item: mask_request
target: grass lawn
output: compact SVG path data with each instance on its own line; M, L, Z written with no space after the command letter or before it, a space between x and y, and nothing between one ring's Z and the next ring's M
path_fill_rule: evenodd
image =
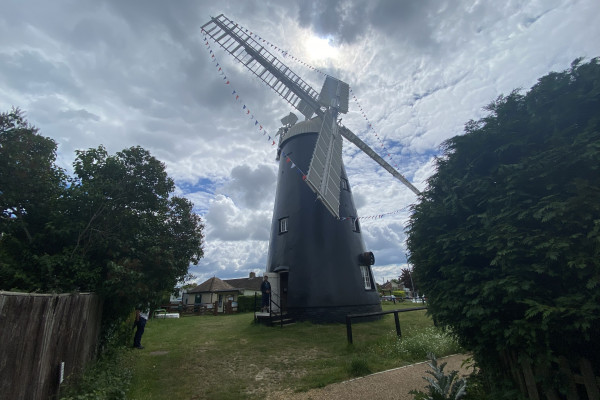
M413 361L425 359L425 355L399 353L396 349L395 327L393 313L376 322L353 323L353 345L347 345L346 324L313 324L305 322L281 327L267 327L253 323L253 313L211 316L189 316L178 319L152 320L148 322L142 341L145 350L131 350L125 362L133 372L133 381L127 397L134 400L153 399L264 399L267 393L287 389L301 391L345 380L357 376L401 366ZM403 337L407 341L427 330L432 331L432 323L423 310L399 314ZM383 304L383 310L414 307L419 305L409 303L391 304ZM451 346L439 352L457 352L458 346ZM430 339L421 340L426 348Z

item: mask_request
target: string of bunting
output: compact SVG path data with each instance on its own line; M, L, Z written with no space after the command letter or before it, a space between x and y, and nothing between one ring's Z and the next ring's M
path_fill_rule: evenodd
M222 65L218 61L214 51L212 49L206 35L204 38L206 48L211 58L212 62L214 62L217 72L222 78L224 84L230 86L232 90L231 94L235 102L241 105L241 110L242 114L248 117L252 121L254 126L267 140L271 146L275 146L276 144L275 138L271 136L251 111L248 105L243 100L238 91L233 86L230 79L226 75ZM288 155L282 152L282 155L290 165L291 168L296 170L301 176L303 180L307 180L307 176ZM203 29L201 33L206 33Z
M309 69L317 72L325 77L329 75L323 71L309 64L294 56L287 51L275 45L266 39L236 23L236 26L259 42L282 54L283 58L288 58L300 64ZM370 121L350 86L350 92L360 111L362 116L367 121L367 132L372 132L378 142L380 147L394 168L398 170L399 166L385 145L379 134L377 132L372 122Z
M276 142L251 111L248 105L243 100L240 94L233 86L232 82L227 76L222 66L218 61L216 56L209 43L207 36L204 36L205 47L211 59L211 62L215 63L216 72L222 77L223 83L232 89L231 94L235 102L242 105L241 110L242 114L248 117L250 121L253 121L253 125L267 140L271 146L275 146ZM376 215L357 217L340 217L339 220L360 220L360 221L381 219L387 216L397 214L405 210L406 208ZM253 35L283 54L300 63L324 75L328 75L321 71L288 54L287 52L273 45L252 32L248 32L251 36ZM307 179L307 174L299 168L289 155L282 151L280 156L284 157L285 161L290 164L290 168L296 170L300 175L303 181ZM206 32L202 29L201 33L206 34ZM246 33L249 30L245 29Z

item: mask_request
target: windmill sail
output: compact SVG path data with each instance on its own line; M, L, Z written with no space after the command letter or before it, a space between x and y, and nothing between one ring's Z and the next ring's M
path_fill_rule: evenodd
M226 51L258 77L307 118L311 117L319 109L318 94L314 89L297 75L252 37L252 35L221 14L202 26L202 30L214 40Z
M335 217L339 218L339 205L340 187L342 164L342 138L338 132L338 127L333 110L328 110L323 117L321 127L313 153L306 181L311 189L316 193L318 197L326 207Z
M345 127L341 127L340 130L341 135L361 149L375 161L394 176L395 178L399 180L405 185L412 191L419 196L420 191L409 181L393 167L388 163L381 157L371 148L357 136L355 134Z
M252 34L221 14L202 26L202 30L231 55L270 87L308 119L315 115L322 120L322 127L312 157L306 180L308 185L333 215L339 218L339 201L342 160L342 136L352 142L416 194L420 193L412 184L365 143L345 127L339 127L336 120L338 113L348 112L349 92L348 84L327 75L321 93L317 92L262 45L259 41L255 40Z

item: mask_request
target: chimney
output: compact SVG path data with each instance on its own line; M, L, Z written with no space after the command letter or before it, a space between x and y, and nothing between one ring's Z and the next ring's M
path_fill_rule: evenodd
M255 272L250 272L249 274L249 278L255 278L256 276Z

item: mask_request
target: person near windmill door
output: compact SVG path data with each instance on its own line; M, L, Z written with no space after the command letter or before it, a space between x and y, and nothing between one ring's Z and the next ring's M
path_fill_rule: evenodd
M261 285L262 301L261 312L268 312L269 310L270 302L271 286L267 275L264 275L264 279Z

